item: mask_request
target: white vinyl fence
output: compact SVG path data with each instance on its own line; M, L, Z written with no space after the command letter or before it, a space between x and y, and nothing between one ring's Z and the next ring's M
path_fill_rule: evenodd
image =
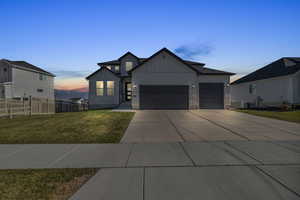
M31 115L50 114L54 114L55 112L55 101L50 99L47 99L30 97L26 99L0 99L0 117L7 116L11 118L14 116L19 115Z

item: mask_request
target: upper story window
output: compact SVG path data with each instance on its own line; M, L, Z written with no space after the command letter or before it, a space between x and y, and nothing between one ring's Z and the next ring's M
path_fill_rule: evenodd
M114 96L114 81L107 81L107 96Z
M111 70L113 68L110 66L106 66L107 69Z
M120 67L121 66L117 65L115 67L115 72L118 72L116 73L120 72Z
M133 62L125 62L126 71L130 71L131 70L133 66Z
M47 76L42 74L39 74L39 80L46 80L47 78Z
M250 84L249 87L249 93L252 94L256 94L256 84Z
M96 81L96 95L99 96L103 96L104 94L104 81Z

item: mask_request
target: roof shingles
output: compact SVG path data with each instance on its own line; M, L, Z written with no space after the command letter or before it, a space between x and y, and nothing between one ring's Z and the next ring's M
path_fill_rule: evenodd
M16 61L4 60L11 64L17 66L28 69L28 70L32 70L38 72L51 76L53 76L54 78L55 75L40 68L24 61Z
M265 79L271 78L293 74L299 71L300 69L300 62L297 61L298 60L300 61L300 58L292 58L286 57L278 60L272 63L268 64L268 65L253 72L237 80L230 84L238 84L248 82ZM284 59L288 59L295 62L295 65L290 66L286 66Z

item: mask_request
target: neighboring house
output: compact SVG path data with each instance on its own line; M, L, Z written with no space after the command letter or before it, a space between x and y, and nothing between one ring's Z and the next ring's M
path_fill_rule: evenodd
M187 109L210 108L223 108L229 105L229 80L232 73L217 70L204 67L203 63L184 60L177 56L165 47L148 58L140 58L129 52L125 54L116 60L106 62L98 63L101 68L87 77L89 84L89 105L91 109L110 107L116 107L127 102L134 109Z
M2 59L0 62L0 98L28 98L29 96L41 98L54 99L54 75L40 68L28 63L24 61L13 61Z
M267 106L278 106L285 103L294 104L300 104L300 58L292 57L284 57L262 68L231 83L231 99L233 107L243 107L247 104L254 106L266 107Z

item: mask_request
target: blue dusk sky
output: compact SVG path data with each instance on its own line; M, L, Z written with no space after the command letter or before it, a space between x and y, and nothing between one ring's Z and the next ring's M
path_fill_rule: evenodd
M105 61L118 58L128 50L140 57L148 57L163 47L168 48L183 58L207 63L205 66L237 73L236 79L277 59L287 56L300 56L300 0L209 0L205 1L181 0L124 1L68 0L0 0L0 21L1 25L0 38L0 57L12 60L24 60L56 74L55 88L66 89L74 89L87 87L84 77L98 69L97 62Z

